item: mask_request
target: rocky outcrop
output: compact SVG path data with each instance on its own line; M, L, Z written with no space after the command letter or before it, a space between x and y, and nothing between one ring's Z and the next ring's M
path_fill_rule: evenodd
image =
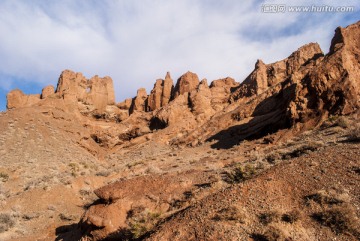
M109 77L102 78L95 76L88 80L80 73L76 73L67 69L61 73L55 93L53 86L48 86L43 89L41 95L24 95L21 91L16 90L8 94L8 109L25 107L34 105L43 101L46 101L59 108L67 108L72 110L77 109L83 114L94 113L98 115L104 114L107 110L115 108L107 108L107 106L115 106L115 96L113 86L113 80ZM57 103L46 100L51 96L55 99L59 99L63 100L63 103Z
M164 82L163 87L161 103L161 106L163 106L167 105L170 101L172 93L174 88L173 81L171 77L169 72L167 72Z
M323 56L320 46L316 43L311 43L303 46L293 53L287 58L281 61L266 65L261 59L256 62L254 71L244 80L238 88L232 95L232 99L235 100L245 97L249 97L254 95L258 95L262 93L270 87L275 85L283 81L288 78L293 74L297 72L302 66L307 65L310 61L314 61L319 58Z
M258 138L285 128L292 128L294 132L319 125L330 115L342 115L352 113L359 109L359 75L360 63L358 59L360 44L357 36L360 30L360 22L345 28L337 28L329 53L324 56L317 44L309 44L300 48L284 60L267 65L258 60L255 69L243 83L235 89L230 98L232 102L221 112L216 112L210 120L181 138L174 139L173 144L179 144L217 140L213 147L229 148L243 140Z
M287 115L293 123L298 122L304 122L327 113L335 115L347 114L352 113L360 107L359 96L360 98L360 85L359 81L360 77L360 63L359 59L360 53L360 41L358 37L360 33L360 21L345 28L340 27L336 29L334 38L332 40L329 53L309 71L307 75L300 80L296 75L291 81L296 85L295 96L289 104Z
M158 79L149 95L144 88L139 89L135 98L126 100L115 105L115 100L112 79L108 77L100 78L96 76L88 80L81 74L66 70L60 76L55 94L51 87L46 87L42 93L42 99L38 96L26 96L20 91L10 92L8 96L8 108L15 108L32 105L51 99L53 104L58 99L62 100L68 110L78 109L80 113L118 122L131 123L136 120L142 120L140 124L153 130L168 128L166 140L177 139L170 143L194 143L195 138L200 142L208 140L218 132L234 125L236 129L232 135L238 135L240 140L272 132L282 128L287 128L297 126L315 125L329 114L348 114L359 108L359 41L357 37L359 33L359 22L346 28L338 28L332 41L329 53L324 56L318 44L312 43L302 46L287 58L278 62L267 64L260 60L256 61L255 68L245 80L240 84L230 77L214 80L209 87L206 80L199 81L198 77L195 73L187 72L178 79L175 88L169 72L164 79ZM131 134L139 127L137 123L128 128L126 126L113 136L112 143L117 143L118 134L131 133L125 135L125 140L130 134L132 140L138 136ZM177 137L181 132L181 138ZM136 117L132 117L136 112Z
M131 107L133 99L131 98L127 98L129 99L125 99L124 101L117 104L118 108L122 109L123 110L129 110Z
M211 83L210 87L211 95L211 105L214 110L219 111L221 110L228 105L231 94L235 88L236 89L239 85L240 84L233 79L234 78L228 77L227 78L215 80Z
M198 86L196 91L194 91L190 92L189 100L189 104L191 108L191 112L195 115L200 117L197 118L204 118L212 116L214 114L214 110L211 105L211 101L212 93L207 83L207 79L203 79ZM202 117L198 116L202 114Z
M41 99L45 99L54 94L55 92L54 86L50 85L42 89L41 98Z
M154 87L151 92L148 99L148 110L151 111L155 110L161 107L162 96L163 86L163 81L162 79L158 79L155 84Z
M92 206L86 211L80 222L80 227L85 234L95 240L100 240L111 237L115 240L127 240L126 234L131 230L134 221L138 218L136 215L143 215L147 213L154 214L163 214L173 211L176 202L184 202L187 200L182 200L185 192L190 192L197 183L209 183L209 177L201 172L195 171L188 171L175 174L153 175L152 176L146 175L126 180L118 181L96 190L95 193L99 198L100 203ZM128 232L118 232L118 230L123 230Z
M33 105L39 102L40 100L40 95L28 95L24 94L21 90L17 89L16 89L14 90L13 90L7 94L7 109L11 109L24 107L28 107Z
M174 99L180 95L184 94L185 93L190 93L191 91L196 89L199 84L199 79L197 75L198 74L196 74L189 71L188 72L181 76L178 80L174 89L174 93L172 99Z
M88 80L80 73L76 73L69 70L64 70L60 76L57 87L56 93L67 102L76 104L77 102L81 102L87 105L93 105L96 111L100 113L104 111L107 105L115 105L115 96L113 86L113 80L109 77L99 78L97 75Z
M170 100L172 91L173 89L173 81L170 76L170 72L167 72L165 79L166 80L160 79L156 80L156 82L148 98L148 111L153 111L159 108L168 104Z
M138 89L136 97L133 100L132 105L130 108L130 114L131 114L135 111L146 111L148 103L148 96L145 88L141 88L139 89Z

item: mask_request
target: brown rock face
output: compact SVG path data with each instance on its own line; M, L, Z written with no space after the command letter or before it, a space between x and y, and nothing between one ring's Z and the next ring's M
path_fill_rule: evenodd
M82 102L88 105L93 105L98 112L103 112L107 105L111 105L115 104L115 98L112 79L109 77L99 78L97 75L88 80L80 73L76 73L69 70L64 70L59 79L56 92L58 94L67 102L72 103Z
M80 73L76 73L70 70L64 70L61 74L58 81L56 92L58 95L69 102L77 102L77 100L81 100L85 99L87 93L90 92L90 88L88 88L86 78Z
M316 43L311 43L303 46L293 53L287 58L281 61L266 65L263 61L259 60L256 62L254 71L244 80L238 88L233 94L233 99L237 99L245 97L249 97L254 95L258 95L264 92L268 87L273 86L283 81L291 75L297 72L300 68L308 63L317 59L323 56L320 46Z
M293 122L299 121L303 122L320 115L328 113L333 114L348 114L353 112L360 107L359 99L360 95L360 86L359 82L360 76L360 63L359 59L360 53L360 41L358 37L360 33L360 21L355 24L351 25L346 28L337 28L330 47L330 52L302 79L293 78L293 82L297 85L295 90L296 96L289 104L288 113Z
M161 105L163 106L167 105L170 101L172 92L173 92L174 87L173 85L173 81L171 77L169 72L167 72L164 82L163 87L162 97L161 101Z
M346 27L337 29L328 54L323 56L317 44L309 44L300 48L284 60L266 66L259 60L255 69L249 76L232 94L231 98L234 102L225 108L224 113L218 112L207 122L188 135L179 139L174 143L190 143L196 140L201 141L220 140L215 146L220 147L237 144L240 140L258 138L285 128L292 128L296 131L319 125L329 114L337 115L354 113L360 106L359 100L360 86L359 88L360 68L360 43L357 37L360 33L360 22ZM264 89L266 83L268 88ZM237 140L233 141L235 135Z
M211 83L210 87L211 93L211 105L214 110L219 111L223 109L228 103L233 89L236 89L239 85L240 84L233 79L234 78L227 77L227 78L215 80Z
M24 94L21 90L17 89L15 89L7 94L7 109L19 108L24 107L28 107L33 105L39 102L40 100L40 95L28 95Z
M132 104L133 99L131 98L127 98L129 99L125 99L124 101L117 104L118 108L122 109L123 110L129 110Z
M130 113L132 113L135 111L146 111L147 105L147 101L148 97L145 88L141 88L137 90L137 95L134 99L132 105L130 109Z
M163 84L164 80L160 79L158 79L155 84L154 87L151 92L148 99L148 110L151 111L155 110L161 107L162 105L161 101L162 101Z
M173 89L173 81L170 76L170 72L167 72L165 79L165 80L160 79L156 80L156 82L153 89L150 94L148 100L148 111L153 111L159 108L168 104L170 100L172 91Z
M8 109L25 107L34 105L38 103L42 103L43 100L50 105L55 105L60 108L60 106L67 106L68 110L79 110L80 112L85 114L91 112L104 113L106 110L108 105L115 105L115 98L112 79L109 77L100 78L96 76L88 80L80 73L76 73L70 70L66 70L61 73L55 93L53 86L48 86L43 89L41 95L41 101L40 100L40 95L24 95L21 91L17 90L10 92L8 96ZM59 103L46 100L49 96L54 95L56 100L62 99L63 103Z
M54 86L50 85L42 89L41 99L45 99L51 95L53 95L55 92Z
M190 102L191 110L194 115L204 115L203 118L206 118L206 116L210 117L214 114L214 110L211 105L211 100L212 94L206 79L205 79L200 82L200 83L197 89L197 91L192 91L190 94Z
M80 222L80 226L84 233L92 237L92 240L101 240L112 235L115 240L123 240L123 234L117 231L120 229L129 229L129 220L132 216L131 214L136 215L135 211L145 211L153 213L165 213L172 210L171 203L182 197L184 192L191 190L194 183L208 181L208 177L200 172L191 171L176 174L154 175L151 176L147 175L138 177L123 181L119 181L96 190L95 193L104 204L93 205L85 213ZM183 185L178 185L180 181ZM195 174L196 178L192 178Z
M196 74L189 71L188 72L181 76L178 80L174 89L174 92L173 99L180 95L181 95L187 92L190 93L191 91L196 89L199 84L199 80L197 75Z

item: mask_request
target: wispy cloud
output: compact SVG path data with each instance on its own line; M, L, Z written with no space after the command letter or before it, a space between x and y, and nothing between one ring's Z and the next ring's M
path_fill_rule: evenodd
M228 0L224 1L162 0L73 1L69 0L59 1L16 1L6 0L0 2L0 88L5 89L16 87L18 80L31 84L35 82L42 85L55 84L62 69L70 69L81 72L90 77L96 74L101 76L108 75L113 77L118 100L135 95L137 87L145 87L150 91L155 79L162 77L170 70L174 79L188 70L198 73L200 78L206 78L210 81L222 77L231 76L240 82L251 71L256 60L260 58L268 63L285 57L300 46L309 42L319 42L326 53L333 31L339 25L346 25L356 21L357 13L261 13L261 4L290 4L284 0L260 1L248 1ZM313 1L298 0L290 2L294 5L313 5ZM345 4L354 6L357 12L360 7L359 2L349 0ZM317 5L334 5L334 1L316 1Z

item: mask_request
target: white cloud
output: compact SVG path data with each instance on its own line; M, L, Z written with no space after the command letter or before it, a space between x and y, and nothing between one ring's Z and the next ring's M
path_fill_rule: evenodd
M256 60L260 58L269 63L285 57L302 45L311 42L319 42L326 53L335 26L350 23L355 16L346 18L347 14L301 13L285 13L271 14L261 13L261 1L248 1L228 0L224 1L164 0L150 0L134 1L128 0L106 1L9 1L0 2L0 74L43 84L55 84L61 71L67 68L84 73L89 78L96 74L101 76L108 75L113 78L118 100L134 96L137 88L146 87L149 92L156 78L164 78L166 71L170 71L174 80L188 70L198 73L200 78L206 78L210 81L222 77L231 76L241 82L252 69ZM291 1L293 5L312 5L312 1L299 0ZM8 87L10 81L0 78L0 87ZM345 5L352 5L359 9L359 2L349 0ZM318 5L325 4L334 5L334 1L317 1ZM265 2L280 4L286 2L278 0L274 1L269 0Z

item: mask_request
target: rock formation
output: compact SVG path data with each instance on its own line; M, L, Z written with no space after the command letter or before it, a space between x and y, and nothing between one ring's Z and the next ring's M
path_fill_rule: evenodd
M139 90L138 88L137 94L133 101L132 105L130 109L130 113L132 113L135 111L144 111L147 109L148 103L148 96L145 88L140 88Z
M153 89L150 94L148 98L148 111L153 111L159 108L168 104L170 100L173 88L173 81L170 76L170 72L167 72L165 79L166 80L160 79L156 80L156 82Z
M55 92L54 86L50 85L42 89L41 98L41 99L45 99L54 94Z
M287 58L281 61L266 65L261 59L256 62L254 71L243 81L239 87L233 94L233 98L236 99L258 95L262 93L270 87L275 85L279 83L297 71L303 66L311 61L323 56L320 46L316 43L311 43L303 46L293 53Z
M56 99L62 99L65 106L71 106L71 109L76 109L85 114L90 112L103 113L107 110L113 112L114 108L107 108L107 106L115 106L115 96L113 86L113 80L109 77L99 78L97 75L88 80L80 73L76 73L69 70L64 70L61 74L58 81L56 93L53 86L48 86L43 89L41 95L24 95L20 90L15 90L9 93L7 98L8 100L8 109L26 107L41 103L41 101L46 101L51 95ZM52 106L57 104L51 103ZM58 105L59 107L63 105Z
M17 89L15 89L7 94L7 108L10 109L18 108L23 107L28 107L33 105L39 102L40 100L40 95L28 95L24 94L21 90Z
M188 93L196 89L199 84L199 80L197 75L196 74L189 71L188 72L181 76L178 80L174 89L173 99L177 98L176 97L185 93Z

